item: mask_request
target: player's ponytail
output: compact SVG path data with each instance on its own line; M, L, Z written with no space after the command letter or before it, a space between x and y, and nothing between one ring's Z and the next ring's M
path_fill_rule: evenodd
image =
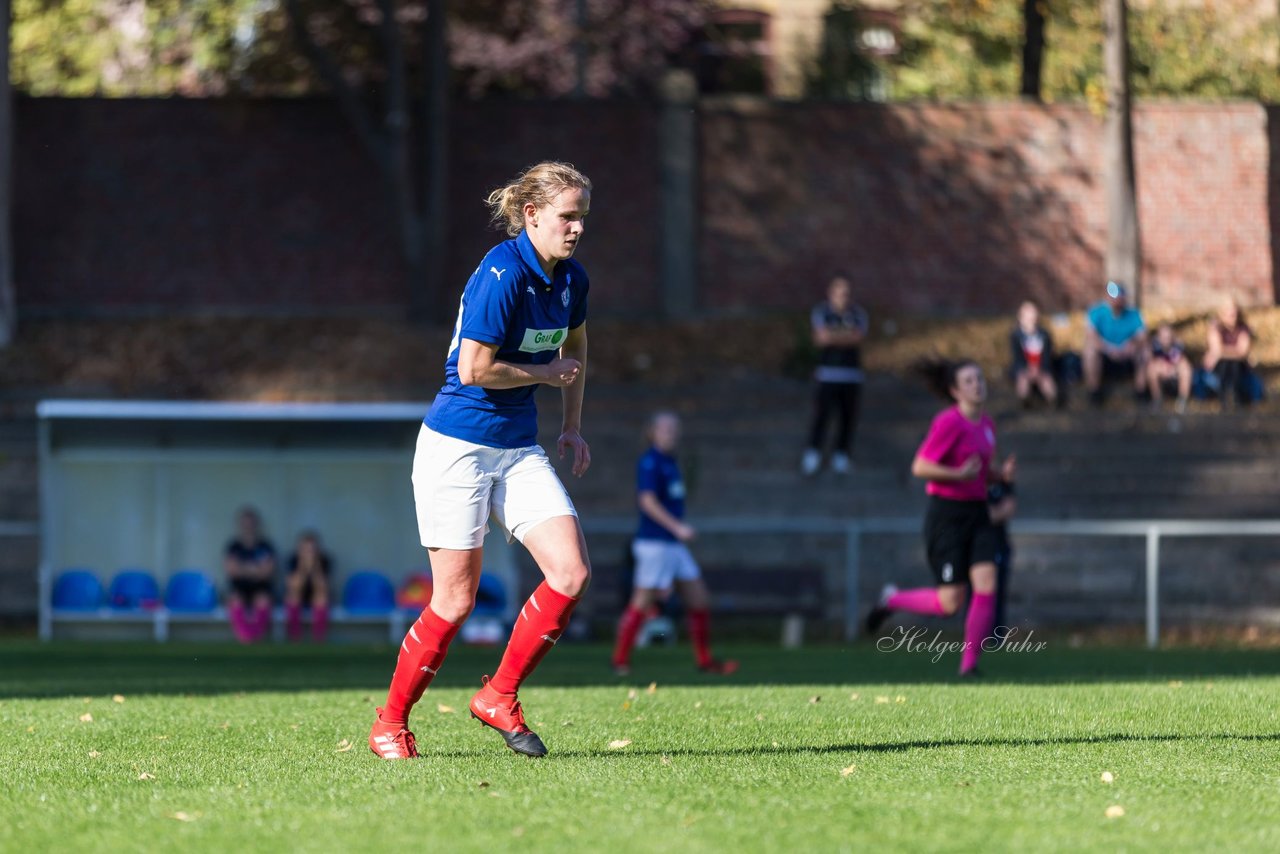
M574 188L590 192L592 188L591 181L571 164L553 161L546 161L528 168L506 185L492 191L486 199L494 226L505 230L508 235L517 237L524 228L524 206L530 202L538 208L548 204L565 189Z
M961 370L969 366L977 366L977 362L971 359L951 360L936 356L919 359L911 365L912 372L922 379L929 390L938 397L951 403L955 399L952 391L957 385L957 376Z

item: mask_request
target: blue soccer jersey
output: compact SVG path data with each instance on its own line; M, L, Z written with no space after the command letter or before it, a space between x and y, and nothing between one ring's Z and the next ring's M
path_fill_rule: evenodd
M526 232L500 244L489 252L469 280L463 294L446 364L446 381L425 418L426 426L440 434L494 448L518 448L536 445L537 423L535 400L536 384L509 389L492 389L464 385L459 381L458 362L460 342L464 338L498 346L497 360L522 365L546 365L556 358L568 331L585 323L589 281L582 265L572 258L558 263L551 278L544 275Z
M637 468L637 494L648 491L654 493L662 507L676 519L683 519L685 510L685 488L676 459L651 447L640 459ZM642 511L635 539L675 541L677 537Z

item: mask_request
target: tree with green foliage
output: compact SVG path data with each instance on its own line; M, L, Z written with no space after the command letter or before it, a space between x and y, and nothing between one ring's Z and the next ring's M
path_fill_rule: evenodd
M1230 97L1280 101L1280 16L1262 12L1255 0L1218 0L1212 3L1182 4L1173 0L1155 0L1129 13L1133 95L1212 98ZM1014 98L1021 90L1021 67L1026 30L1024 0L909 0L902 6L902 49L891 61L894 99ZM1105 103L1102 5L1096 0L1041 0L1045 42L1040 93L1045 101L1086 100L1101 114Z

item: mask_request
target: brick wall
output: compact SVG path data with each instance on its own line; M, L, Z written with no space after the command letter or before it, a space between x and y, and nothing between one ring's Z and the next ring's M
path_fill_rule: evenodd
M698 197L702 215L697 241L701 307L714 312L799 308L811 302L830 269L850 268L864 300L880 308L918 312L1002 311L1028 293L1051 307L1077 307L1095 299L1101 279L1106 219L1102 180L1101 122L1080 107L1012 104L951 105L779 104L730 100L701 105ZM409 293L376 173L332 104L321 102L22 100L18 100L15 151L15 281L20 306L27 311L135 311L216 308L335 311L353 309L402 311ZM434 300L441 317L450 317L462 284L497 234L487 229L482 197L523 165L551 156L574 161L592 176L597 190L581 258L593 273L593 309L613 314L652 310L661 303L658 110L643 103L505 101L457 103L453 116L448 277L458 288ZM1249 303L1273 303L1276 290L1280 180L1270 166L1280 153L1280 133L1259 104L1148 104L1137 110L1135 142L1149 304L1204 304L1221 288L1233 288Z
M701 276L705 305L730 308L794 304L796 291L819 292L828 270L850 268L864 301L923 313L1005 309L1027 294L1052 307L1079 307L1099 297L1106 231L1101 122L1079 107L1016 105L909 106L784 104L749 106L730 102L705 108L702 126L703 220ZM1263 108L1254 104L1194 105L1152 104L1141 107L1135 119L1135 143L1148 303L1208 303L1219 288L1235 287L1250 304L1273 302L1272 218L1268 212L1268 165L1277 149Z

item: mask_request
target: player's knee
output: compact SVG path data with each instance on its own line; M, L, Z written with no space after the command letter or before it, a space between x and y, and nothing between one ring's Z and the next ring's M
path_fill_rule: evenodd
M962 595L961 590L955 587L944 587L938 591L938 602L945 616L954 615L959 609L962 599Z
M468 618L474 608L474 597L468 594L458 595L440 595L439 591L435 591L429 605L431 611L444 620L453 624L460 624Z
M547 574L547 580L551 587L560 593L573 598L579 598L584 594L590 584L591 572L589 565L584 562L575 562Z

